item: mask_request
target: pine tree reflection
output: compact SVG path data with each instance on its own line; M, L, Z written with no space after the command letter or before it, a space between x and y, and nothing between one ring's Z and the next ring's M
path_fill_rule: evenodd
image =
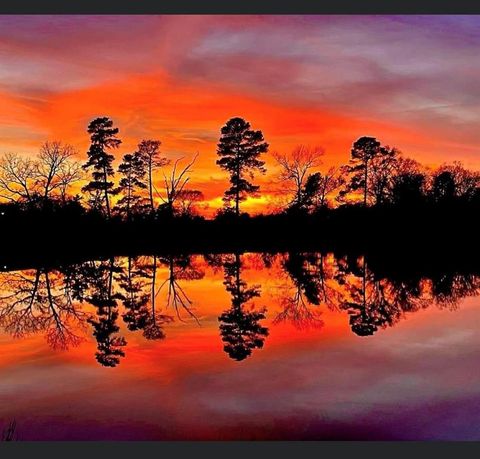
M117 324L118 314L119 316L117 303L118 295L113 292L113 278L114 272L121 272L121 268L116 266L114 258L110 258L108 262L88 262L80 267L80 269L86 277L89 287L89 296L84 298L87 302L96 307L96 317L89 318L88 321L93 327L93 334L97 342L97 350L95 357L100 364L107 367L116 367L120 362L120 358L125 356L123 349L127 344L126 339L122 336L118 335L119 327Z
M253 304L249 311L246 307L247 303L256 297L260 297L260 285L255 285L248 288L246 282L241 279L241 262L240 255L237 253L233 255L228 255L223 258L224 276L224 284L232 299L232 303L231 308L223 312L219 317L221 338L224 343L224 351L233 359L239 361L243 360L252 354L252 350L263 347L266 336L268 336L268 329L260 324L260 321L265 318L266 309L258 310L254 310Z
M434 304L440 307L454 308L460 299L480 293L478 276L471 274L445 273L438 275L432 274L429 280L417 274L409 277L393 276L389 278L377 275L369 266L365 257L358 257L354 255L346 255L337 259L316 253L289 253L281 265L289 277L291 284L290 288L284 288L280 300L281 311L273 322L289 321L299 328L307 328L321 323L319 306L348 312L351 331L360 336L371 336L380 329L393 326L408 312L414 312Z
M270 330L263 324L266 309L255 309L255 300L260 297L260 285L247 285L242 270L248 266L249 272L269 270L268 278L278 279L280 296L276 302L281 308L272 323L289 322L300 329L323 327L322 314L327 309L347 312L351 331L359 336L374 335L378 330L393 326L409 314L434 305L441 308L456 309L463 298L480 295L480 275L469 265L455 269L430 263L411 269L405 262L399 270L395 261L354 255L334 256L330 254L293 252L286 254L249 254L205 255L204 260L215 272L223 271L223 283L231 299L231 307L218 315L219 329L225 352L234 360L244 360L256 349L262 348ZM0 326L14 337L24 337L34 333L42 333L52 348L67 349L82 342L90 324L97 343L96 359L102 366L117 366L125 355L126 340L120 332L119 315L130 332L141 332L145 339L156 340L165 338L164 326L174 318L161 311L174 310L177 317L182 321L189 317L198 321L193 309L193 299L188 296L183 283L202 279L205 275L205 267L199 257L183 255L133 257L84 262L50 269L43 267L26 270L0 273Z
M373 335L378 329L393 325L401 316L403 311L401 305L394 301L389 301L393 299L389 292L389 288L388 281L376 279L372 271L369 270L365 258L361 257L359 260L348 258L344 259L342 263L339 263L339 272L338 277L343 277L346 293L344 301L340 304L340 308L348 311L350 318L349 320L352 332L360 336L366 336ZM349 274L354 274L348 278L344 277Z
M415 312L434 304L440 307L454 308L460 299L470 295L478 294L479 283L478 276L467 274L443 274L438 277L434 276L429 280L417 275L404 278L400 276L387 278L378 276L374 271L370 270L365 257L356 258L345 257L338 262L339 268L337 280L345 286L347 293L339 308L349 311L352 331L360 336L366 336L374 334L378 329L394 325L408 313Z
M150 315L147 306L149 299L149 295L144 290L145 284L139 275L139 271L133 269L132 256L127 256L127 269L121 272L118 277L118 285L120 289L118 296L122 301L124 306L125 311L122 317L127 324L127 328L132 331L144 329L148 321Z

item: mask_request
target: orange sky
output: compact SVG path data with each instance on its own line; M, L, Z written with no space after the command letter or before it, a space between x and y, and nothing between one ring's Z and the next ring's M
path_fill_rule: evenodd
M88 146L87 123L97 116L109 116L120 129L121 147L115 154L117 158L133 150L142 138L156 138L162 140L162 152L170 158L199 156L192 175L190 187L202 190L211 211L221 205L221 196L227 185L227 177L216 165L216 144L221 126L231 117L240 116L262 131L271 149L266 156L268 175L256 179L263 192L261 198L243 204L246 211L267 210L276 203L278 186L274 180L277 172L271 152L287 152L300 143L322 146L326 151L322 168L347 162L352 142L361 135L371 135L428 165L436 165L446 161L461 160L469 167L480 168L478 156L478 111L475 105L478 69L472 58L480 51L470 38L476 22L467 18L399 17L302 17L140 16L19 17L0 17L0 151L34 155L44 140L60 140L76 146L79 160L84 160Z

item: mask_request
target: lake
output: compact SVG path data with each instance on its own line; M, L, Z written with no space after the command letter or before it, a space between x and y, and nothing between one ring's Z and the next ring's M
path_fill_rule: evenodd
M15 419L17 440L271 440L340 439L381 440L480 439L480 276L470 272L438 272L434 275L419 273L387 277L372 268L367 257L312 253L240 253L223 254L120 257L0 273L0 432Z

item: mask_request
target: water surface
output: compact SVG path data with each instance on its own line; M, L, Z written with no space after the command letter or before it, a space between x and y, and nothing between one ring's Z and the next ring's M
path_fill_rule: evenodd
M478 330L480 315L480 277L467 272L387 278L371 269L367 258L314 253L246 254L120 257L52 268L43 267L0 273L0 430L15 418L18 440L44 440L281 439L480 439L480 340Z

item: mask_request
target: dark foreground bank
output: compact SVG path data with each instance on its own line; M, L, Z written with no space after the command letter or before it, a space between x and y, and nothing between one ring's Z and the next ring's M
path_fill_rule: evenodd
M199 253L265 251L269 252L312 251L358 254L368 254L370 258L382 260L397 271L407 265L410 272L418 264L435 270L438 266L455 264L476 266L479 259L478 231L477 224L478 209L457 204L449 206L429 206L414 208L385 207L377 208L348 207L324 211L314 215L286 214L253 217L245 216L237 218L231 216L209 220L201 218L179 218L144 220L129 223L114 219L108 221L83 215L66 218L65 215L20 214L10 218L2 215L1 232L0 266L7 270L38 265L51 265L91 258L150 253Z

